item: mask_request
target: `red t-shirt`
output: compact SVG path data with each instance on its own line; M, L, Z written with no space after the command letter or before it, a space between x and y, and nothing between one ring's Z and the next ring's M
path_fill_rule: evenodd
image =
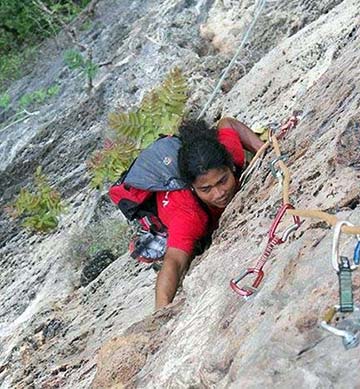
M214 208L209 209L212 221L210 226L209 216L200 204L199 201L189 189L169 192L157 192L156 196L158 216L162 222L168 229L168 235L167 246L180 249L191 255L196 242L217 228L217 223L224 209ZM240 140L239 134L233 128L223 128L218 131L218 139L226 148L231 155L235 164L241 168L244 164L245 159L243 147Z

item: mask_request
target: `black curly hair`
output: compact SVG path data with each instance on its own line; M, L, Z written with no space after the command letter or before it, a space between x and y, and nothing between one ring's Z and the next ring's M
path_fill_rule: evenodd
M233 170L234 164L231 156L223 145L217 139L217 128L212 128L203 120L195 120L192 119L183 121L179 129L180 137L182 144L178 156L178 160L181 177L186 183L190 185L195 181L198 176L206 173L211 169L227 167Z

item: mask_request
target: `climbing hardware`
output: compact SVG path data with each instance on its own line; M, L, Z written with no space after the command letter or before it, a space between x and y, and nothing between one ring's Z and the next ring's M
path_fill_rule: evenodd
M347 221L340 221L334 216L319 210L297 209L290 205L289 198L290 172L284 162L286 158L281 153L277 138L272 131L269 131L269 141L260 149L255 158L259 159L269 145L273 146L276 156L269 166L273 176L278 179L283 191L283 206L278 213L269 232L268 242L262 255L254 267L244 270L238 277L231 280L230 285L233 290L246 299L256 292L264 276L263 267L275 246L285 242L290 234L299 228L301 224L299 217L310 217L319 218L334 226L334 236L332 250L332 265L338 277L339 293L339 304L328 310L320 324L323 329L334 335L342 338L343 345L346 350L356 347L360 342L360 309L354 305L353 296L352 273L360 263L360 228ZM340 235L343 232L357 235L357 243L355 247L352 262L348 257L339 254ZM293 216L294 224L287 228L280 239L274 234L285 213ZM287 131L295 126L298 120L294 114L281 129L279 137L283 137ZM257 275L252 285L239 286L242 280L252 274ZM336 321L336 326L331 324L334 317L340 313L348 317ZM243 177L249 178L249 174L245 171ZM255 163L249 166L254 171Z
M287 210L294 207L290 204L284 204L279 210L272 224L268 234L268 242L261 256L254 267L246 269L237 277L230 281L230 286L235 292L244 297L248 297L256 292L264 276L263 268L271 254L274 247L283 243L287 240L291 233L297 230L301 224L300 218L296 216L293 217L293 224L286 228L281 237L277 236L276 233L280 223ZM251 286L247 285L240 287L239 284L244 278L253 274L257 276Z
M342 338L343 345L346 350L357 347L359 343L360 317L360 311L358 307L354 307L354 312L345 319L338 321L336 327L330 324L337 313L338 314L339 310L339 306L335 306L329 309L324 316L320 324L323 329L334 335Z
M353 226L353 224L347 221L339 221L336 225L334 231L333 243L332 248L332 264L333 268L338 275L339 283L339 299L340 297L339 308L340 312L353 312L354 306L353 300L352 285L352 271L358 267L355 263L351 264L349 258L341 255L339 255L339 244L341 232L341 229L343 225Z
M255 266L244 270L239 276L230 281L230 286L236 293L245 298L248 298L256 292L264 276L263 268L271 254L275 246L282 244L287 240L291 233L297 230L301 224L299 216L293 216L293 224L286 228L281 237L277 236L276 232L284 216L287 211L294 208L290 203L288 197L284 196L282 207L278 211L269 231L267 244L261 256L258 260ZM272 126L269 130L269 139L256 154L247 169L240 178L240 187L248 181L250 176L255 170L268 147L272 144L275 148L274 141L276 141L275 131ZM281 188L284 181L287 188L290 180L288 171L284 171L284 166L283 161L287 159L287 155L281 155L280 150L275 159L269 163L269 167L274 177L278 178ZM300 111L295 111L291 117L280 127L278 137L283 138L288 130L296 126L299 120ZM241 281L251 275L255 275L255 279L251 285L240 286ZM283 164L280 170L275 167L276 164Z
M359 307L354 306L353 296L352 273L357 267L357 248L359 244L359 238L355 250L352 264L348 257L339 254L339 248L341 232L341 228L345 225L353 227L353 224L347 221L340 221L335 224L332 249L332 267L338 276L339 286L339 304L327 311L320 325L323 329L334 335L342 338L345 349L355 348L359 343L360 317ZM347 318L337 322L336 326L332 326L331 321L338 312L345 314L351 313Z
M350 312L353 308L352 285L352 272L356 266L360 264L360 227L354 225L349 222L340 222L335 216L319 210L303 209L296 209L290 204L289 195L290 180L291 178L289 168L285 165L286 155L282 154L280 148L278 140L283 138L287 132L297 125L303 113L300 111L294 111L292 116L280 127L276 134L273 126L269 130L269 139L260 149L256 154L245 171L240 178L240 188L249 181L251 174L255 171L268 148L272 146L276 156L269 165L272 175L278 179L282 189L282 195L283 205L278 214L269 233L267 244L263 253L254 267L246 269L237 277L230 281L231 288L238 294L246 298L254 294L257 290L264 276L263 268L271 253L275 246L285 242L290 234L298 228L301 224L299 217L305 217L318 218L323 220L329 224L336 227L336 236L340 237L340 232L351 234L356 234L358 241L354 251L353 264L351 264L348 258L337 254L338 244L335 248L335 253L333 256L333 265L337 272L339 281L340 305L340 312ZM294 224L285 230L281 238L271 233L275 224L275 231L278 224L285 213L294 218ZM242 280L251 275L256 275L255 279L251 285L240 286Z

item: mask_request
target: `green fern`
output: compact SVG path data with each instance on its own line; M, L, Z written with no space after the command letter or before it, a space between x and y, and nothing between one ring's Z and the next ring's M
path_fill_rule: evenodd
M180 70L176 67L170 73L160 87L152 91L145 96L138 110L128 113L111 113L109 116L109 125L120 135L125 136L138 144L141 150L150 144L162 133L176 132L184 112L187 99L187 87L186 82Z
M140 112L131 112L126 114L124 113L109 113L109 123L110 127L117 131L119 135L120 134L133 141L139 138L143 130L146 125L146 117ZM133 135L138 134L138 137ZM139 142L135 142L140 145Z
M105 181L112 182L119 178L122 172L127 169L132 160L136 157L138 150L134 144L125 140L116 142L106 139L104 143L104 148L95 152L87 163L92 173L92 179L91 183L93 187L101 189Z
M161 86L151 91L145 95L138 109L127 113L122 113L114 112L109 114L109 125L116 133L116 139L110 147L105 144L103 150L95 152L88 163L93 175L92 185L97 188L101 188L106 181L114 181L120 176L121 172L127 169L132 161L141 150L145 148L156 140L160 134L167 134L176 133L184 114L187 97L187 83L179 68L176 68L171 71Z
M58 192L51 188L47 181L46 176L42 174L41 165L37 169L34 178L35 188L32 192L25 188L21 188L20 193L16 199L8 208L9 214L14 218L21 218L22 222L21 225L34 231L47 232L57 227L58 223L58 218L64 209L60 195Z

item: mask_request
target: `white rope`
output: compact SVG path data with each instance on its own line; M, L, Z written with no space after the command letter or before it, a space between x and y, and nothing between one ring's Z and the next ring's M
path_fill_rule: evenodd
M226 77L229 71L235 62L243 47L247 41L251 31L255 24L267 0L260 0L254 15L252 22L246 32L239 47L236 52L217 84L213 92L208 101L199 115L197 119L199 120L205 113L216 95L220 88L222 83Z

